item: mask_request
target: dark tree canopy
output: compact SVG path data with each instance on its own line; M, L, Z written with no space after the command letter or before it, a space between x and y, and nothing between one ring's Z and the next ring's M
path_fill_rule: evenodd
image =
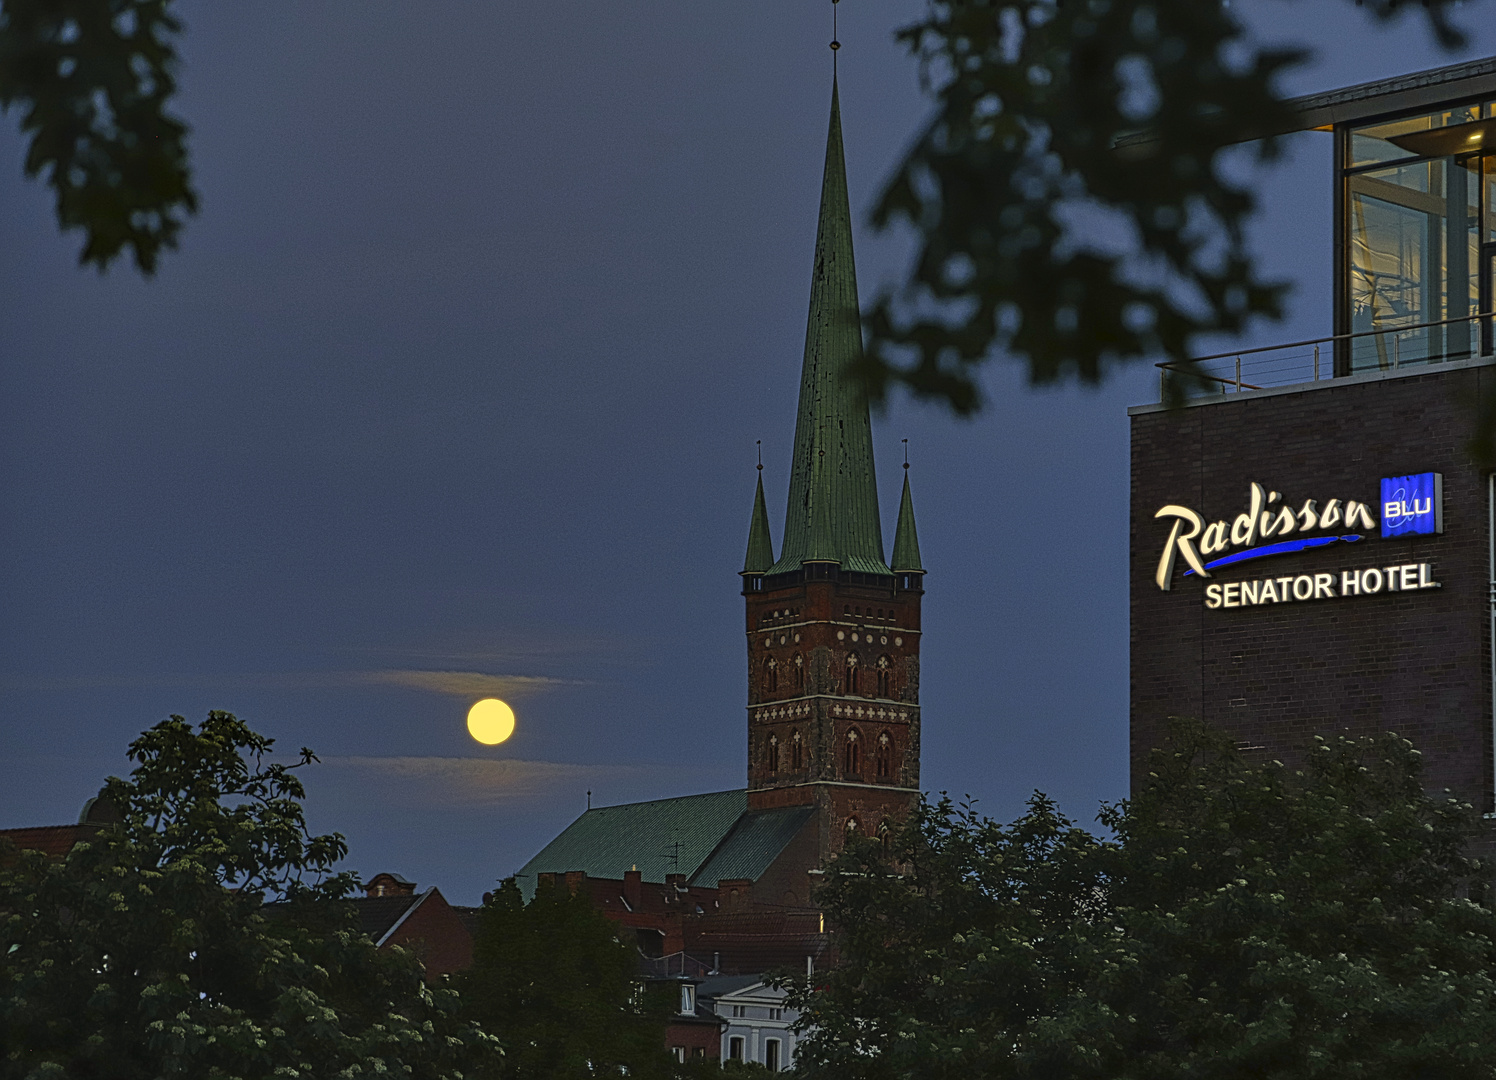
M1222 172L1222 153L1232 147L1293 126L1274 79L1308 54L1256 46L1222 0L938 0L898 36L918 58L937 107L881 194L873 216L876 225L907 224L917 233L917 252L904 284L870 309L867 371L879 395L894 381L965 414L979 407L975 365L1000 353L1025 364L1031 382L1099 381L1111 365L1144 359L1185 361L1198 334L1240 331L1252 316L1278 317L1285 284L1260 278L1242 233L1256 201L1249 185ZM1382 22L1413 6L1425 12L1438 40L1450 47L1462 40L1446 18L1450 0L1355 0ZM1276 144L1270 137L1256 144L1260 157L1273 158Z
M103 793L123 818L57 860L33 852L9 853L0 865L0 1078L93 1077L125 1080L402 1075L413 1078L460 1078L466 1062L500 1059L495 1041L455 1017L455 994L426 986L417 959L399 950L379 951L359 930L351 905L342 902L354 880L333 870L346 848L340 835L311 835L305 827L297 767L268 761L274 743L227 713L213 712L198 729L176 716L145 733L129 747L137 766L127 780L112 778Z
M837 927L844 966L825 976L820 993L789 983L809 1029L796 1054L804 1075L849 1078L1055 1077L1060 1078L1354 1078L1491 1077L1496 1036L1496 925L1483 868L1466 854L1479 818L1469 805L1421 791L1418 753L1398 736L1316 742L1302 769L1246 761L1231 744L1196 724L1178 724L1168 747L1154 754L1149 782L1133 801L1104 809L1108 840L1079 829L1041 795L1013 825L998 825L946 800L919 808L886 863L877 844L860 844L832 866L821 897Z
M55 194L59 227L85 234L79 262L103 270L128 247L139 270L148 275L155 271L162 248L174 248L186 216L196 212L197 198L190 181L185 124L167 112L175 88L176 40L182 26L171 11L171 0L0 0L0 108L19 107L21 129L31 138L24 165L27 176L42 175Z
M598 1077L661 1077L668 1074L663 1003L644 993L640 980L638 950L618 939L619 927L596 911L586 895L543 884L528 905L511 878L485 900L474 945L474 966L455 978L464 1016L502 1035L507 1050L502 1076L516 1080L591 1080Z

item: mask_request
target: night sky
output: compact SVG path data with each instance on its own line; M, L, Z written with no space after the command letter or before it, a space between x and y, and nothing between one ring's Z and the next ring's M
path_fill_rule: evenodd
M465 903L519 866L586 806L742 786L747 676L740 585L759 439L776 544L783 520L830 88L830 5L811 0L747 3L306 3L187 3L180 114L190 123L202 212L150 282L122 264L103 276L76 267L77 238L57 235L47 190L23 179L15 114L0 129L0 827L71 822L138 732L168 715L230 709L290 750L310 745L324 762L305 772L312 827L346 833L352 869L397 872ZM1127 405L1154 399L1153 369L1124 371L1098 389L1029 390L1013 366L989 368L989 408L970 423L899 396L873 424L889 549L906 437L927 578L922 678L924 783L1009 819L1037 787L1082 821L1127 791ZM922 10L912 1L841 4L840 80L852 206L862 216L929 105L891 31ZM1260 184L1267 204L1253 237L1270 270L1297 282L1289 323L1257 329L1258 344L1330 332L1330 137L1307 132ZM1346 0L1246 6L1265 38L1306 40L1324 53L1284 87L1303 94L1493 52L1492 32L1456 56L1439 51L1416 18L1379 32ZM856 248L864 299L897 275L907 243L860 228ZM492 693L516 705L515 737L488 750L465 734L466 707ZM1476 26L1489 5L1469 5L1462 21Z

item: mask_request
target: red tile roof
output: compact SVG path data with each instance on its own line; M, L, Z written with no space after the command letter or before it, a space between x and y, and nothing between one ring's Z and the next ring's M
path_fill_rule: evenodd
M92 836L97 830L97 826L90 824L75 824L71 825L46 826L0 830L0 840L8 840L20 849L38 851L51 857L63 857L79 842Z

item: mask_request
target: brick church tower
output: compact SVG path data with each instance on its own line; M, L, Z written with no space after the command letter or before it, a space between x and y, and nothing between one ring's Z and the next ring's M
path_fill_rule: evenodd
M849 830L878 835L913 804L919 789L919 643L923 577L907 470L890 561L885 559L875 476L868 400L860 382L851 376L863 354L838 97L834 84L786 518L781 552L775 557L760 476L742 578L746 604L749 675L748 732L748 803L749 811L812 805L819 823L818 855L821 862L840 849Z

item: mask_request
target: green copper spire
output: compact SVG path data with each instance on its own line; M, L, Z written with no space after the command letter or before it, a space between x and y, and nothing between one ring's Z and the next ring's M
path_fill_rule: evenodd
M884 559L874 469L869 409L864 387L848 375L862 359L863 352L837 86L834 80L829 129L783 548L770 573L796 571L806 562L838 562L843 570L882 575L892 574Z
M911 491L908 474L906 470L899 513L897 522L891 567L895 572L908 573L913 572L924 573L920 556Z
M767 573L774 562L773 548L769 527L761 474L760 473L750 527L747 551L742 573L758 575Z

